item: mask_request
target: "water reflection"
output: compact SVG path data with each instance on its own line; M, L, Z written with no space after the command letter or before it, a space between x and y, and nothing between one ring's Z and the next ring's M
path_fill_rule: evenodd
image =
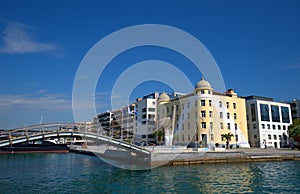
M161 167L150 170L140 171L132 171L117 168L103 162L96 157L73 154L42 154L40 155L0 155L0 170L1 174L0 178L1 188L0 192L17 193L21 191L28 193L32 192L37 193L49 192L54 193L73 193L77 192L92 193L300 193L300 161L282 162L252 163L213 164Z

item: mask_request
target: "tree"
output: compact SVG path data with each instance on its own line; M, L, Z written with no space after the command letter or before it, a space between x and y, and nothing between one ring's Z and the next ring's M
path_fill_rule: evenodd
M289 137L295 138L294 139L295 141L299 143L300 143L300 121L299 119L295 119L294 121L293 119L293 124L289 126Z
M225 139L226 141L226 149L230 148L229 147L229 142L231 141L231 137L235 136L234 135L230 133L226 134L221 134L221 137Z
M164 134L165 136L164 130L158 130L153 133L156 137L157 136L159 144L161 144L161 143L163 139Z

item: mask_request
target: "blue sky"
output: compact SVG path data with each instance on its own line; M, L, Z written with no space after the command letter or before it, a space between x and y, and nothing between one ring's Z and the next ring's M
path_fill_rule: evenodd
M175 27L191 34L204 44L215 59L220 69L227 88L234 88L240 96L259 95L271 97L279 101L300 98L299 84L300 80L300 1L246 1L130 1L112 0L102 1L29 1L1 0L0 5L0 66L1 70L0 83L0 128L11 128L38 123L43 114L43 122L68 121L73 122L72 107L72 88L77 69L85 55L94 44L111 33L126 27L142 24L161 24ZM200 80L201 74L186 58L168 49L150 46L128 50L115 58L106 68L100 78L102 85L98 85L95 98L98 112L110 109L110 98L113 84L121 73L131 65L144 60L158 60L165 61L181 69L190 79L193 84ZM162 83L153 81L142 83L132 91L131 100L153 91L171 91L170 87Z

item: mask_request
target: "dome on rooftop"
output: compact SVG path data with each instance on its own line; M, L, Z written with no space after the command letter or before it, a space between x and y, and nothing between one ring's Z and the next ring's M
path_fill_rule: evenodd
M204 89L208 89L212 90L212 88L209 82L206 80L205 79L203 76L202 78L196 85L195 89L197 90Z
M170 101L170 97L165 93L162 93L159 97L159 102L165 102Z

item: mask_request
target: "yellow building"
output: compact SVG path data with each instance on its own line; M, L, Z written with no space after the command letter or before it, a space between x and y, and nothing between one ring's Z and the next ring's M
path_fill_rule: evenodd
M158 130L165 130L165 145L187 145L193 142L199 142L204 147L214 148L217 142L221 146L225 146L226 142L220 135L230 133L234 136L231 138L230 145L233 147L237 146L242 147L249 147L248 138L245 99L237 97L237 94L231 89L222 94L214 91L209 82L202 78L196 85L193 93L185 95L175 94L171 97L165 93L161 94L158 99L159 103L157 112L158 116Z

